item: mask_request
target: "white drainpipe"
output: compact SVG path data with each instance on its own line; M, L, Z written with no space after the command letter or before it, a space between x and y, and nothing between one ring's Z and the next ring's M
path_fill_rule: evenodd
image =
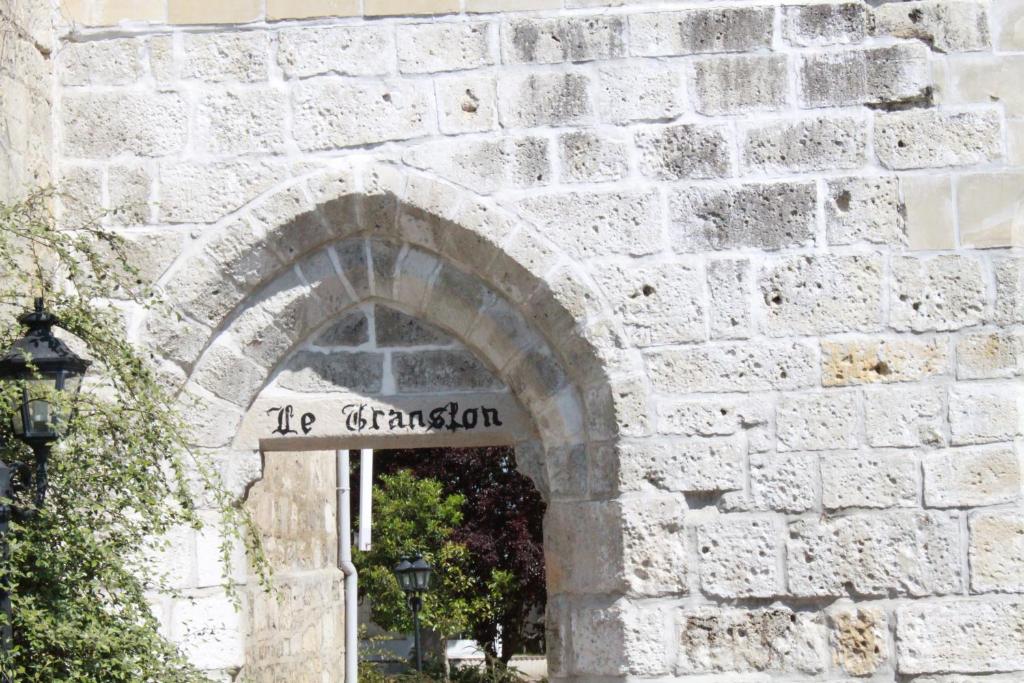
M336 450L337 517L338 527L338 566L344 575L345 625L345 683L358 683L358 628L357 601L358 579L356 568L352 562L352 539L351 524L349 451L345 450Z

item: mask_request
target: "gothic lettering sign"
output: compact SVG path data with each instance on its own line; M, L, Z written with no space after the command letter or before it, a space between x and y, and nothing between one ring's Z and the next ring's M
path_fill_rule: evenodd
M342 414L345 418L345 427L348 432L379 431L384 428L393 429L422 429L447 430L453 432L502 425L498 408L484 406L460 408L459 403L453 401L444 405L435 407L428 411L416 410L408 412L394 409L385 410L367 406L365 403L350 403L342 406Z

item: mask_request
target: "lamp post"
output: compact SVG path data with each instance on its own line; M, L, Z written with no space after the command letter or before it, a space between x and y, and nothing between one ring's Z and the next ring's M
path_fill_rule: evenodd
M17 321L29 329L0 358L0 380L16 384L18 394L14 402L10 427L14 436L29 446L33 453L33 463L8 463L0 462L0 550L5 564L9 558L8 536L10 519L26 520L31 518L43 504L47 487L47 467L52 443L62 436L70 417L70 402L80 390L81 382L90 362L78 356L52 333L52 327L59 324L57 318L45 310L43 298L35 298L34 309L20 316ZM0 610L5 616L0 641L6 665L12 645L12 611L8 578L5 574L0 579ZM16 493L24 489L26 483L21 477L32 480L34 509L19 509L11 503ZM3 682L9 683L9 677L4 673Z
M415 558L404 558L394 567L394 573L402 589L405 593L413 616L414 628L414 642L417 672L422 672L422 661L421 640L419 620L419 612L422 607L422 601L421 594L431 589L432 567L418 554Z

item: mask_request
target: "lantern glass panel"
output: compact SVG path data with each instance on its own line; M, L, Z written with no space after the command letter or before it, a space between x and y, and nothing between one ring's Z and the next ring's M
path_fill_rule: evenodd
M422 558L418 558L412 565L413 575L414 573L415 589L418 591L427 591L430 587L430 582L432 571L431 566Z

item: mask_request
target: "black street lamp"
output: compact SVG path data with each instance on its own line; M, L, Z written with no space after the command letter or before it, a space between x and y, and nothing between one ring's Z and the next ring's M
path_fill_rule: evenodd
M70 417L71 402L80 390L81 382L90 362L78 356L63 342L52 334L52 327L59 324L57 318L45 310L43 298L36 298L34 309L19 317L17 321L29 329L0 358L0 381L16 384L18 392L13 404L10 428L14 436L32 448L34 463L14 463L10 466L0 461L0 548L5 563L9 556L7 539L10 521L14 516L21 520L31 518L35 511L19 509L11 504L16 492L24 489L24 482L16 480L16 475L21 474L33 480L33 502L36 509L43 505L47 486L47 465L52 443L62 437ZM6 575L0 581L0 609L6 617L0 636L6 663L12 643L10 594Z
M422 672L422 663L421 640L419 620L419 612L422 607L422 601L421 594L431 589L432 567L418 554L415 558L404 558L397 564L393 570L401 588L405 593L413 615L414 629L414 644L416 655L416 667L418 672Z

